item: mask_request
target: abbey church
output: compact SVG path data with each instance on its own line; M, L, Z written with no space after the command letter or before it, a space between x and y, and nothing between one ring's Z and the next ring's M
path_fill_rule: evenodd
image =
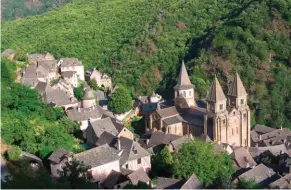
M234 146L250 146L250 110L247 104L247 94L239 75L236 73L226 95L225 95L219 82L216 77L209 88L204 106L199 105L196 103L194 86L190 81L185 65L182 62L182 64L178 79L177 84L174 88L175 96L174 100L175 104L174 106L156 110L148 116L146 124L147 130L154 131L158 130L166 133L178 135L184 135L191 134L198 137L205 133L214 141L225 143Z

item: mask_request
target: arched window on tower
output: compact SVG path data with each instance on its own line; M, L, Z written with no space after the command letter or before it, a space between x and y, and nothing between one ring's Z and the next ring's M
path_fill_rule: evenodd
M238 126L236 129L236 133L238 134Z
M232 129L232 136L234 134L233 127Z

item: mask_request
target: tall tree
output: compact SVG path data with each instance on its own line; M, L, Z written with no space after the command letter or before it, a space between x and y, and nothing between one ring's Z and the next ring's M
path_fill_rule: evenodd
M212 144L198 141L190 141L192 142L185 143L179 151L174 154L174 176L180 178L188 179L194 172L202 184L207 187L214 184L222 175L225 178L230 178L234 171L233 165L231 159L226 155L215 151Z
M78 161L78 160L73 159L73 160L67 163L66 164L62 171L59 172L60 176L60 178L59 180L61 183L68 184L70 188L75 189L96 189L97 187L97 185L96 184L92 182L92 176L88 174L89 167L84 165L83 163Z
M113 94L110 98L109 105L109 109L116 113L123 113L130 110L132 108L131 101L132 101L129 93L125 87L120 86Z

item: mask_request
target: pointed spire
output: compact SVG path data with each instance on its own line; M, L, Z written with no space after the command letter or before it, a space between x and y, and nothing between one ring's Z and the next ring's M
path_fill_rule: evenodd
M229 96L242 96L247 95L246 91L242 82L238 73L236 72L234 79L230 86L228 93Z
M177 84L174 88L177 89L186 89L193 88L194 86L191 82L188 75L184 62L183 60L182 63L178 79Z
M207 95L206 100L209 101L215 102L219 101L223 101L227 99L226 98L224 94L220 84L218 80L217 79L216 74L214 80L212 83Z

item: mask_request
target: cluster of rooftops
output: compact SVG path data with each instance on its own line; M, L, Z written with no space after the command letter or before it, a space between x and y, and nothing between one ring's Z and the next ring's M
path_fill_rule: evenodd
M81 161L90 168L90 174L98 185L103 188L122 188L129 184L136 184L140 181L151 185L151 180L147 173L151 170L151 155L167 144L171 152L179 150L183 144L189 141L196 140L213 143L217 151L224 151L232 157L237 170L235 176L235 180L252 179L266 188L291 188L291 131L285 128L276 129L265 126L257 125L251 130L251 147L235 147L224 143L214 142L206 135L195 137L188 135L183 136L164 133L160 131L149 131L136 140L135 135L130 131L109 111L94 103L96 97L93 91L85 84L84 102L79 102L75 99L72 89L77 86L76 81L85 80L86 76L91 80L93 75L101 78L104 83L111 85L111 78L106 75L99 75L94 68L85 73L82 62L75 58L62 58L56 61L50 53L28 55L29 64L22 72L22 83L27 86L38 90L42 100L56 106L62 106L66 111L68 117L80 123L89 148L81 153L74 154L62 148L55 150L48 159L50 163L52 176L59 177L57 171L62 169L65 163L73 159ZM203 117L205 113L205 101L195 102L201 105L195 109L184 109L185 114L178 113L175 106L171 108L172 102L164 101L154 92L152 96L142 96L137 99L134 107L143 115L155 111L163 118L167 117L164 121L169 125L183 121L197 125L203 127ZM188 189L203 188L195 174L194 173L188 180L184 180L158 177L155 188L160 189ZM220 87L216 78L207 97L207 101L217 101L226 99ZM235 94L247 93L235 90L245 88L231 88L228 93ZM180 84L186 85L191 82L181 78ZM265 162L266 156L278 162ZM6 50L5 54L10 57L14 51ZM192 116L187 112L194 112L195 118L186 116ZM56 83L51 86L51 82L58 79ZM180 89L183 85L174 87ZM92 100L88 106L88 100Z

